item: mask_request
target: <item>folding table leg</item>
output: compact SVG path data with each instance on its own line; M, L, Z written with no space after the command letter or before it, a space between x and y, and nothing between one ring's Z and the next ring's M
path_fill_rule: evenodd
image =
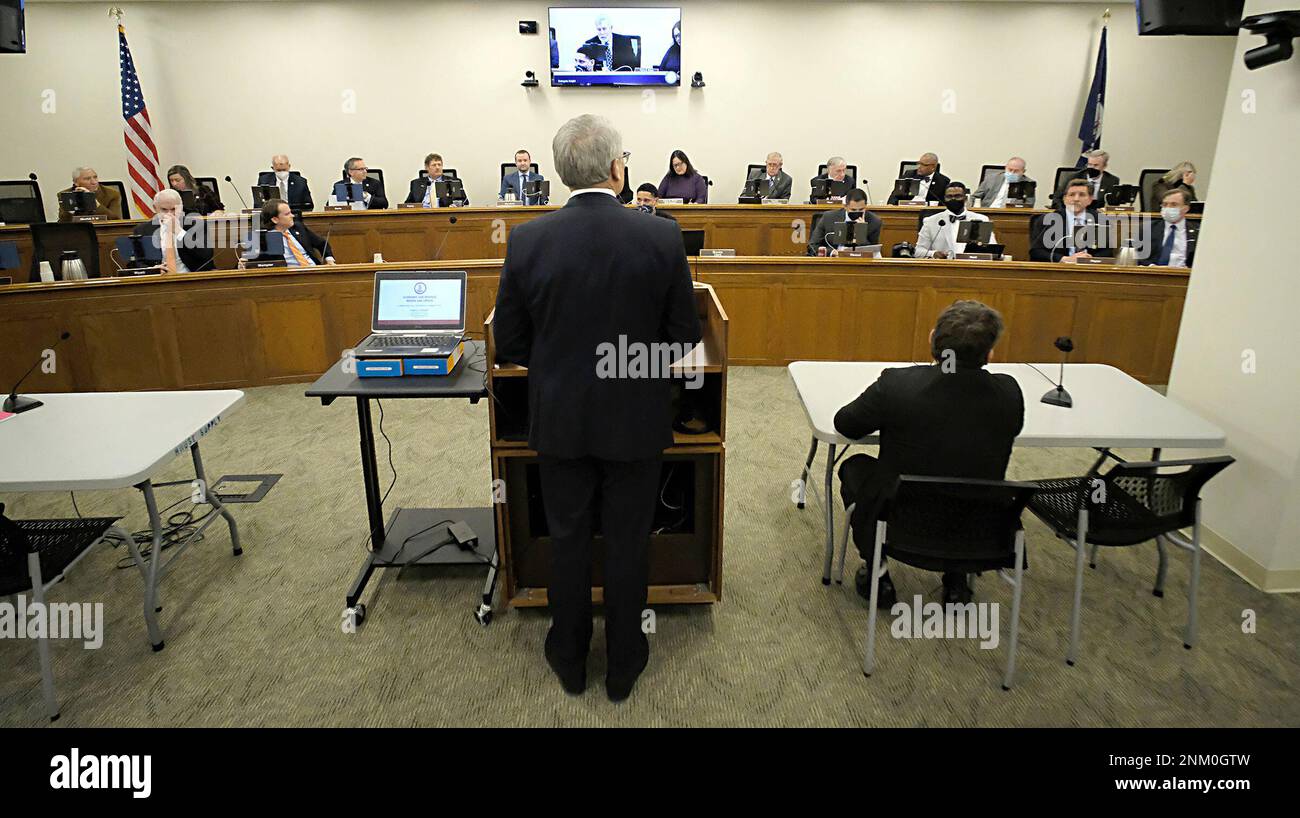
M835 501L833 487L835 456L837 446L833 443L828 445L828 452L825 476L825 495L824 500L826 520L824 566L822 581L823 585L830 585L834 548L834 511Z
M815 458L819 442L815 435L812 438L810 447L800 478L797 497L797 507L801 509L805 508L806 500L806 490L807 482L811 468Z
M57 720L60 714L53 678L52 661L48 640L48 632L44 632L37 640L37 648L41 677L42 691L48 717L52 721ZM32 581L32 590L34 602L44 608L45 604L45 594L44 581L41 573L39 553L28 553L29 575Z
M164 647L164 641L157 619L156 611L159 570L162 559L162 532L163 524L159 514L151 480L147 480L137 486L143 493L148 513L152 537L150 554L145 571L144 615L150 642L154 651L161 651ZM140 559L138 550L134 556Z
M220 513L227 523L231 538L234 556L240 556L242 552L236 521L228 509L220 502L219 498L208 484L202 463L198 444L196 441L191 448L192 458L196 477L201 483L204 488L204 500Z

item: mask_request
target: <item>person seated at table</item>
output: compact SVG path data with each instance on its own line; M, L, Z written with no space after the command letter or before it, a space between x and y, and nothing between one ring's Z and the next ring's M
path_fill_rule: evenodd
M960 226L964 221L984 222L989 221L988 216L967 210L966 205L968 190L963 182L950 182L945 192L945 211L925 218L920 228L914 253L914 258L925 258L946 259L951 258L957 253L965 252L965 243L958 243L957 237ZM996 238L991 236L989 243L996 243Z
M829 180L846 182L848 187L852 189L856 187L856 182L853 176L849 175L847 171L847 163L844 157L836 155L827 159L825 171L810 180L810 188L815 188L818 182ZM829 201L841 201L840 197L832 196Z
M368 165L362 157L351 157L344 163L342 181L351 184L362 184L362 197L363 209L381 210L389 207L382 180L368 176ZM347 203L346 199L341 201L335 200L332 187L327 201L341 204Z
M974 196L983 207L996 208L1005 207L1010 183L1035 181L1025 173L1026 163L1024 159L1017 156L1007 160L1004 170L990 176L982 183ZM1031 195L1025 201L1026 206L1033 207L1036 195Z
M1092 200L1104 204L1104 194L1120 183L1119 177L1108 172L1109 154L1102 150L1094 150L1086 153L1087 162L1085 167L1070 175L1056 192L1056 202L1061 202L1066 192L1067 186L1077 179L1082 179L1088 182Z
M438 153L431 153L426 156L424 163L425 174L414 179L410 183L410 188L405 202L409 204L420 203L427 208L434 208L443 206L436 194L434 183L439 182L446 182L454 177L445 176L443 172L443 158ZM463 189L460 197L450 201L450 206L469 206L469 200Z
M852 188L847 195L844 207L826 212L814 227L807 251L808 255L817 256L836 256L841 248L833 244L838 226L848 221L865 221L867 225L866 239L863 245L879 245L882 219L867 210L867 196L860 188Z
M680 60L681 38L681 31L680 20L672 26L672 38L673 42L666 51L660 63L655 66L655 70L667 72L675 72L680 74L681 68Z
M1192 268L1199 231L1199 223L1192 223L1186 218L1192 200L1185 187L1177 187L1168 191L1162 200L1161 219L1154 222L1151 235L1138 263L1144 265Z
M654 184L647 182L637 188L635 199L635 208L644 212L677 222L676 217L667 212L658 210L658 190Z
M292 170L287 155L280 154L272 157L270 171L263 171L259 173L257 185L275 185L279 190L280 198L288 202L293 209L300 212L314 210L314 204L307 180L298 172Z
M937 203L942 201L951 179L938 171L939 161L937 155L931 152L926 152L919 157L917 167L904 173L902 179L920 179L918 191L914 201L930 203ZM891 205L908 204L912 202L902 202L896 192L891 192L887 203Z
M1005 326L999 312L976 300L958 300L942 312L929 336L933 364L887 369L854 400L837 411L833 422L836 432L854 441L879 432L879 457L858 453L840 465L841 497L845 505L857 504L849 519L854 541L865 563L854 576L857 594L870 600L871 560L874 554L875 524L900 475L1004 480L1014 441L1024 425L1024 397L1013 376L985 370ZM963 573L943 574L943 602L967 603L974 595ZM877 607L888 610L897 602L896 587L886 571L880 579Z
M89 192L94 194L96 204L93 213L112 219L122 219L121 196L117 190L99 184L97 173L92 167L78 167L72 173L72 186L61 192ZM72 213L64 208L60 200L58 222L68 222L72 220Z
M206 186L197 184L193 176L187 167L183 165L175 165L167 170L167 177L170 188L180 193L192 191L195 196L197 213L204 216L224 212L224 205L214 191Z
M508 192L512 192L519 203L535 205L546 204L543 196L536 196L530 197L526 195L526 187L529 182L544 181L544 177L540 172L532 170L531 155L526 149L521 149L515 153L514 159L516 170L502 176L499 192L499 198L504 199Z
M596 70L635 70L641 68L641 56L639 48L639 40L627 35L614 33L612 21L609 16L602 14L595 18L596 34L585 41L584 45L596 50Z
M1181 189L1187 192L1188 202L1197 200L1194 184L1197 174L1196 168L1190 161L1183 161L1166 173L1153 184L1151 202L1156 203L1162 203L1166 194L1171 191Z
M659 197L668 199L679 198L686 204L706 204L708 200L707 180L697 172L685 153L680 150L674 150L671 155L668 171L658 186Z
M268 232L274 231L280 235L283 241L283 259L288 267L307 267L321 264L332 265L336 263L328 242L312 231L302 222L296 219L291 207L281 199L265 202L260 212L261 222ZM274 260L280 257L269 253L265 245L252 250L238 261L240 269L244 268L246 258L252 257L259 261Z
M780 153L774 151L767 155L764 169L755 169L747 178L747 183L758 182L757 192L760 197L767 199L789 199L792 192L792 177L783 171L783 158Z
M158 192L153 199L155 214L148 223L139 225L133 229L132 235L142 237L161 251L163 262L159 265L165 273L187 273L214 269L214 253L207 241L207 233L197 214L184 212L182 198L176 190L168 188Z
M1092 186L1088 179L1077 178L1067 183L1061 203L1055 210L1031 220L1030 239L1030 257L1032 261L1069 262L1095 257L1113 257L1114 249L1108 246L1108 229L1093 208ZM1092 225L1094 248L1077 247L1075 241L1075 228Z

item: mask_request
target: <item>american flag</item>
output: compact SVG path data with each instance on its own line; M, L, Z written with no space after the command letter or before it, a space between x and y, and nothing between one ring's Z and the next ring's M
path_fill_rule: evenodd
M131 194L137 209L145 218L151 218L154 214L152 203L155 195L163 188L158 173L158 153L152 137L151 124L123 26L118 24L121 78L122 108L124 120L124 137L127 155Z

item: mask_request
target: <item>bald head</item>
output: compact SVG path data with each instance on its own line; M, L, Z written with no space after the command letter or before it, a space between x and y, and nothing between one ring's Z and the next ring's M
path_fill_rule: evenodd
M288 171L290 168L290 163L287 155L281 154L277 154L272 157L271 164L273 171Z

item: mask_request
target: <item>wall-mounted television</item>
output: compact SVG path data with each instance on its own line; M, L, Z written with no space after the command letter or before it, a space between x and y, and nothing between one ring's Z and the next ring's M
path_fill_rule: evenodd
M551 83L553 87L631 86L679 86L681 81L681 7L551 7L549 13Z
M25 0L0 0L0 53L26 53L25 28Z

